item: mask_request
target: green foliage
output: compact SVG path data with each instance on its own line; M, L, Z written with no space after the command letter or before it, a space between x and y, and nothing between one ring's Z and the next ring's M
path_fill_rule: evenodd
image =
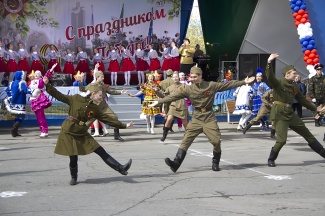
M201 49L205 54L206 52L205 43L204 41L202 28L201 23L201 21L198 10L197 10L194 8L193 8L188 27L186 37L190 39L192 45L194 46L197 44L199 44Z
M59 22L55 20L53 19L55 18L47 18L43 15L47 15L48 13L47 8L46 10L46 5L52 1L50 0L30 0L25 3L26 4L27 11L24 11L23 16L19 15L13 23L18 31L19 31L22 37L27 37L27 33L30 31L30 27L25 23L27 23L27 19L31 20L35 20L38 25L42 27L46 27L57 28L59 27ZM0 17L0 20L7 18L5 17Z
M166 4L172 4L172 9L171 9L167 11L168 17L168 21L172 21L175 17L179 17L181 9L181 0L148 0L146 1L150 4L155 4L160 7Z

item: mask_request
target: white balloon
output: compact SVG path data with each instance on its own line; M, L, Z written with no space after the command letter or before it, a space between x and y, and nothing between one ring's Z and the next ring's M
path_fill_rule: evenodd
M313 37L313 32L312 31L308 31L306 34L306 35L311 37L312 35Z

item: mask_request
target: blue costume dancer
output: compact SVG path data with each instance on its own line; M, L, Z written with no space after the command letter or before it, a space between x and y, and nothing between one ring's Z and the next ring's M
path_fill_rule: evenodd
M264 82L262 82L262 69L260 68L257 69L256 77L256 81L253 85L252 87L253 91L253 104L252 109L253 115L257 115L258 112L262 104L262 97L264 93L270 90L270 87ZM261 120L263 129L267 129L268 127L268 125L265 126L265 122L267 121L267 117L265 115Z
M23 71L17 71L14 76L14 81L12 81L6 89L7 95L8 96L5 100L6 107L9 112L16 115L15 119L14 120L13 128L11 130L11 134L13 137L20 136L22 135L18 134L18 129L23 120L24 120L26 112L26 94L28 93L28 89L25 81L26 77L26 73Z

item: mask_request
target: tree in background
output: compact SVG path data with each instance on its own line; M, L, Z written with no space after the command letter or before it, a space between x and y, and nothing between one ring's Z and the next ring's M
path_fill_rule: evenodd
M196 46L194 45L199 44L200 45L200 49L203 50L204 53L206 53L206 49L204 40L203 35L200 16L198 5L196 0L195 0L193 6L192 12L191 14L189 23L187 31L186 37L190 39L192 47L193 46Z

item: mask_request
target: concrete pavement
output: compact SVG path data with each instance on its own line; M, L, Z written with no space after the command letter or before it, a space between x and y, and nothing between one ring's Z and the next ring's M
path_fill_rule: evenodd
M275 141L269 138L269 132L260 131L255 127L248 131L246 135L236 130L237 125L224 122L220 122L222 137L222 159L220 172L212 172L211 167L212 148L204 134L199 135L190 148L184 161L177 173L173 173L164 162L165 157L174 157L183 136L182 132L177 132L177 125L174 126L175 133L169 133L164 144L159 141L162 134L162 124L155 128L156 135L147 134L146 129L142 126L121 130L121 136L127 141L118 143L113 140L113 130L109 129L109 136L95 138L119 162L126 163L129 158L134 159L128 176L123 176L110 168L95 154L79 157L79 170L78 183L75 187L69 185L70 176L68 166L69 158L52 153L54 148L60 127L50 128L50 136L45 139L38 138L39 132L38 128L24 128L20 130L22 137L14 138L8 134L8 129L1 128L0 159L0 215L21 216L47 216L58 215L63 216L78 215L82 216L95 215L111 216L176 215L224 215L228 216L295 215L304 215L323 216L325 208L325 189L324 185L325 173L325 160L311 150L303 139L292 131L289 131L287 145L282 149L276 162L278 167L271 168L266 165L269 153ZM310 120L306 125L321 143L325 127L315 127Z

